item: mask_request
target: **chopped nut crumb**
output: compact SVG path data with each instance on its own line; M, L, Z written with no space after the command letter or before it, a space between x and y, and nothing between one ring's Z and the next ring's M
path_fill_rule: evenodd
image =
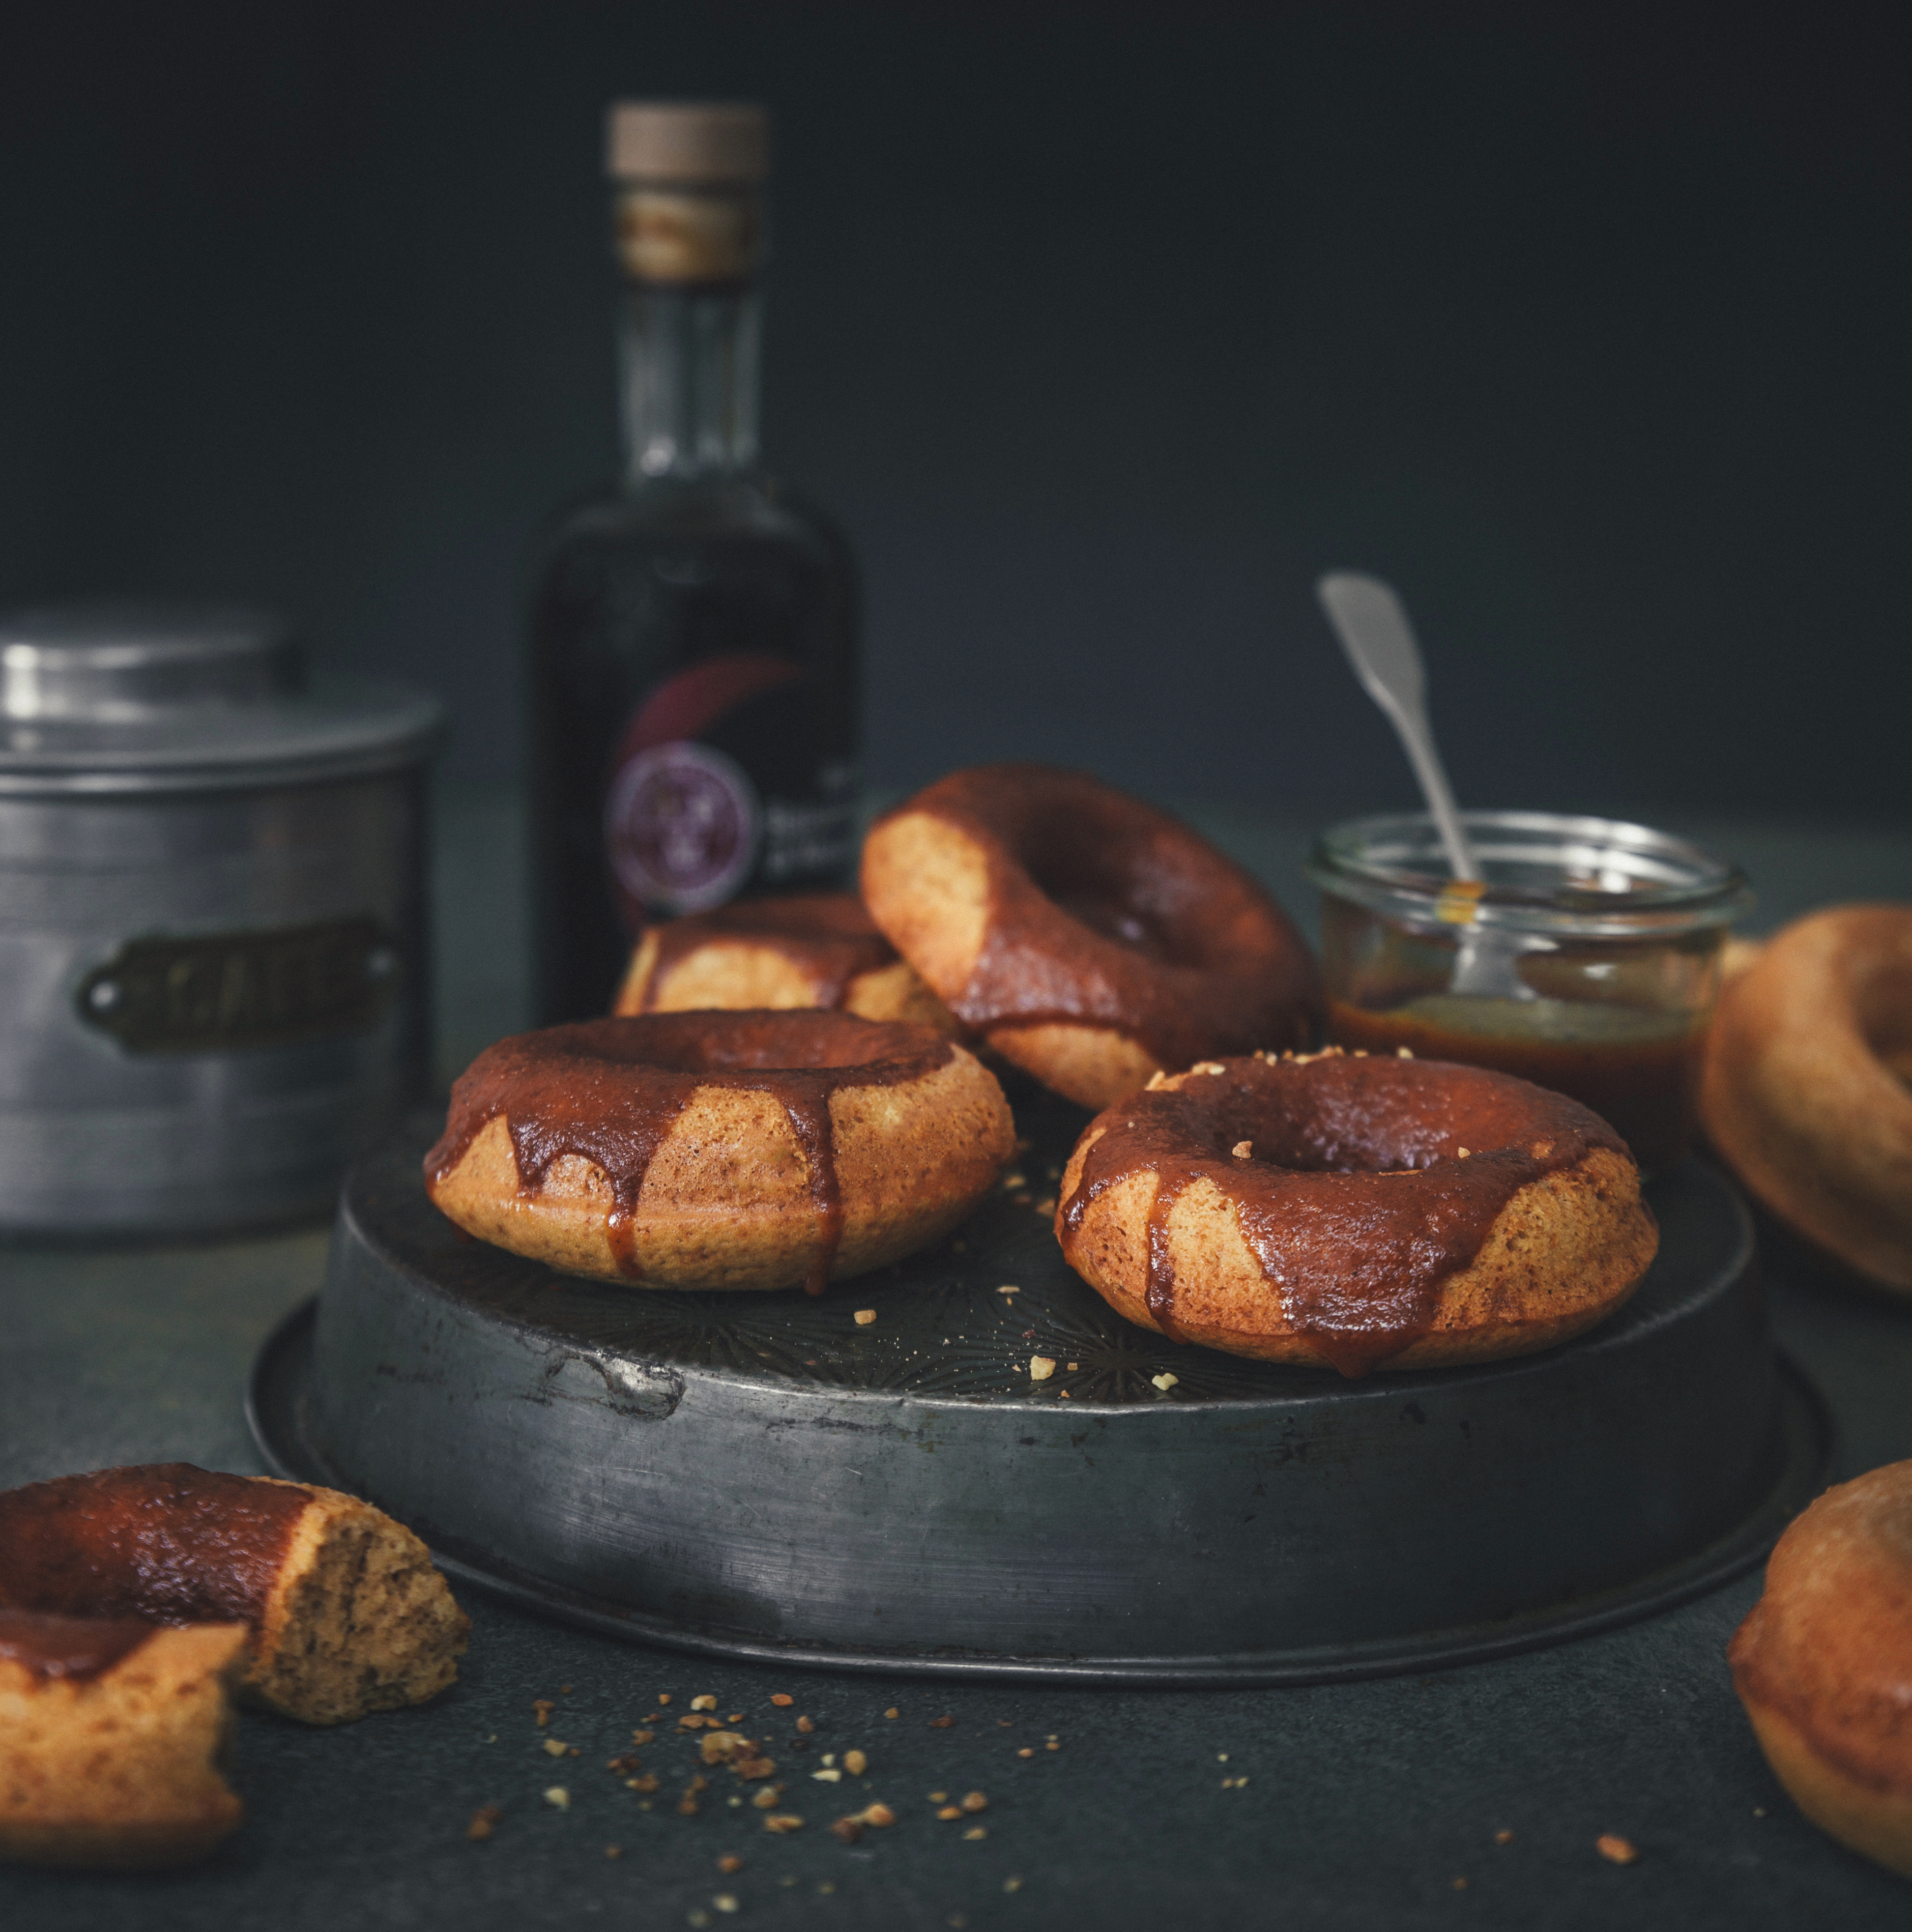
M751 1801L754 1808L763 1810L772 1809L781 1798L782 1786L767 1786L754 1795Z
M661 1706L669 1706L672 1701L671 1694L658 1694L655 1700Z
M787 1834L802 1828L804 1822L800 1816L787 1814L775 1814L766 1818L764 1823L766 1830L780 1834Z
M949 1795L946 1791L937 1790L928 1794L929 1802L934 1804L940 1804L948 1802Z
M738 1733L721 1729L708 1730L700 1742L700 1754L703 1762L707 1765L729 1762L739 1756L747 1758L755 1754L755 1742Z
M877 1318L877 1310L873 1308L859 1310L854 1312L853 1320L857 1325L865 1326L874 1324Z
M998 1288L996 1292L999 1294L1007 1295L1013 1295L1021 1292L1019 1286L1011 1285L1004 1285Z
M1464 1147L1458 1148L1458 1156L1463 1159L1470 1157L1470 1150Z
M655 1793L660 1787L660 1779L654 1774L646 1774L626 1779L626 1788L643 1793Z
M641 1746L653 1742L655 1735L653 1732L646 1729L636 1729L632 1731L632 1742L634 1745Z
M1637 1847L1624 1837L1612 1834L1603 1834L1596 1840L1596 1849L1602 1858L1616 1864L1629 1865L1636 1862L1640 1856Z
M867 1769L868 1762L866 1754L860 1750L853 1749L845 1753L844 1759L844 1767L853 1776L862 1776Z
M1028 1372L1032 1381L1044 1381L1052 1377L1056 1365L1053 1359L1040 1354L1032 1356Z
M1045 1217L1052 1216L1056 1211L1058 1204L1056 1197L1051 1196L1035 1203L1035 1210L1038 1214Z
M556 1707L553 1701L540 1699L534 1701L532 1707L537 1726L541 1729L547 1724L551 1714Z
M1467 1889L1469 1882L1464 1876L1455 1877L1452 1882L1452 1888L1457 1891Z
M467 1826L466 1836L472 1841L483 1841L491 1838L503 1815L502 1808L495 1804L489 1804L479 1807L474 1813Z
M1503 1828L1496 1832L1493 1837L1495 1844L1504 1846L1514 1842L1515 1835L1511 1828Z
M835 1783L841 1781L844 1774L841 1769L832 1767L819 1769L811 1774L814 1780Z
M718 1858L717 1865L719 1872L727 1876L733 1875L743 1868L744 1861L739 1856L733 1853L727 1853Z
M1158 1390L1165 1393L1178 1384L1179 1378L1172 1373L1165 1372L1152 1378L1152 1385Z
M1251 1157L1252 1154L1252 1142L1248 1139L1244 1139L1235 1144L1231 1150L1233 1157L1238 1160L1246 1160Z
M687 1795L680 1799L676 1808L679 1815L688 1817L697 1815L700 1808L698 1799Z
M1012 1191L1025 1188L1027 1184L1026 1177L1021 1172L1014 1172L1003 1177L1000 1184L1005 1191Z
M1005 1893L1012 1894L1020 1890L1023 1880L1019 1876L1011 1876L1004 1881L1003 1889Z
M1761 1806L1756 1806L1753 1808L1752 1815L1758 1818L1764 1818L1768 1815L1767 1808Z
M972 1814L978 1813L987 1808L988 1800L984 1794L977 1790L972 1790L965 1795L960 1802L963 1812Z
M1019 1749L1017 1754L1019 1757L1025 1759L1032 1758L1035 1754L1032 1748L1026 1747Z
M1045 1748L1051 1751L1059 1750L1061 1748L1059 1742L1053 1738L1046 1742Z
M1398 1058L1410 1060L1415 1058L1410 1048L1405 1046L1400 1046L1396 1048L1396 1055Z
M568 1809L570 1803L570 1795L567 1788L559 1786L553 1786L545 1790L542 1795L544 1802L547 1804L561 1810Z
M970 1841L976 1841L985 1839L987 1835L987 1828L978 1825L972 1826L963 1834L963 1839Z
M708 1720L703 1716L688 1714L678 1718L678 1726L681 1730L694 1731L703 1728Z
M568 1684L560 1685L559 1688L561 1695L566 1696L571 1695L574 1687Z
M929 1721L929 1728L947 1729L952 1726L955 1720L952 1714L946 1714Z
M862 1821L855 1816L846 1816L837 1820L829 1827L833 1835L845 1844L853 1844L859 1841L863 1835L865 1828Z
M900 1708L893 1706L887 1708L883 1714L886 1720L895 1720L900 1717Z
M604 1856L607 1859L613 1860L619 1858L622 1855L622 1847L613 1843L604 1846Z
M741 1712L728 1714L725 1722L732 1724L741 1724L744 1720L745 1714Z
M895 1824L897 1815L891 1808L881 1802L876 1802L868 1807L860 1816L861 1822L868 1826L879 1828L886 1828Z
M726 1893L715 1895L711 1903L717 1910L727 1914L733 1913L739 1909L739 1901L735 1895Z
M770 1777L776 1768L775 1761L766 1756L733 1758L732 1768L740 1778L748 1781L753 1781Z
M814 1732L815 1727L814 1720L807 1715L799 1715L796 1720L796 1729L799 1733L808 1734Z
M960 1808L955 1805L946 1804L939 1809L935 1815L940 1821L949 1821L958 1820L963 1815Z
M563 1741L553 1738L549 1738L543 1741L543 1748L548 1755L561 1757L565 1755L569 1748Z
M794 1704L794 1697L788 1694L778 1693L772 1694L770 1700L773 1706L781 1708L787 1708Z
M691 1709L699 1712L715 1711L717 1700L713 1694L703 1694L694 1697L691 1701Z

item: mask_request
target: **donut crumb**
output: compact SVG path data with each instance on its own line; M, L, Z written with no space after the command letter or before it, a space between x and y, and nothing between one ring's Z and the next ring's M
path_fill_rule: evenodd
M1603 1858L1618 1865L1629 1865L1638 1861L1640 1854L1636 1846L1624 1837L1613 1834L1603 1834L1596 1840L1596 1850Z
M1053 1376L1056 1364L1053 1358L1038 1354L1031 1358L1028 1372L1032 1381L1044 1381Z
M794 1696L789 1694L778 1693L772 1694L770 1701L774 1706L784 1708L791 1706L795 1702Z
M1158 1390L1165 1393L1179 1383L1179 1378L1171 1372L1164 1372L1152 1378L1152 1384Z

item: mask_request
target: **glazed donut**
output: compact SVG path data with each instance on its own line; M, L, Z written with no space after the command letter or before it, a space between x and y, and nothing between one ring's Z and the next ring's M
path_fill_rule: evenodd
M1278 904L1250 875L1174 818L1086 776L1033 764L1002 764L956 772L879 819L865 842L862 891L873 919L939 998L995 1052L1072 1100L1098 1108L1201 1055L1309 1045L1320 1002L1313 958Z
M1165 1078L1100 1114L1081 1136L1064 1174L1055 1228L1067 1262L1126 1318L1170 1337L1250 1357L1337 1369L1344 1375L1486 1360L1549 1347L1603 1321L1632 1294L1656 1251L1659 1233L1624 1142L1580 1104L1510 1076L1474 1067L1326 1051L1320 1054L1211 1061Z
M617 1015L714 1009L832 1008L874 1020L927 1025L951 1036L959 1031L954 1018L885 938L854 894L835 892L748 900L649 927L643 934L613 1008Z
M0 1492L0 1607L88 1618L139 1619L161 1624L243 1623L250 1631L238 1688L247 1699L310 1724L328 1724L427 1700L453 1682L469 1625L417 1537L363 1501L330 1490L166 1464L72 1475Z
M1851 1270L1886 1288L1912 1293L1912 905L1860 904L1824 910L1788 926L1725 986L1707 1041L1700 1106L1707 1136L1746 1187L1784 1226Z
M439 1209L468 1234L574 1274L654 1287L764 1290L803 1283L809 1292L895 1260L934 1239L966 1216L989 1188L1014 1144L1010 1112L994 1078L962 1048L927 1029L816 1010L656 1014L578 1023L507 1040L487 1050L454 1086L445 1135L426 1157L427 1188Z
M219 1773L232 1730L229 1691L242 1671L249 1631L243 1623L164 1628L143 1622L81 1619L0 1608L0 1858L43 1865L149 1870L184 1864L205 1856L240 1822L243 1807Z
M1735 1684L1771 1769L1809 1819L1845 1844L1901 1874L1912 1876L1912 1461L1884 1466L1824 1493L1787 1528L1770 1558L1764 1594L1735 1634L1727 1652Z

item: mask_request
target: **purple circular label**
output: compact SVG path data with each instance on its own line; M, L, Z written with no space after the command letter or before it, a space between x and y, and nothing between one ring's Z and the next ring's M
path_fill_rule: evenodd
M608 790L604 814L605 848L614 874L625 891L643 904L676 914L705 910L730 898L748 876L756 858L761 828L758 798L751 778L735 760L707 745L682 740L654 746L630 757L618 770Z

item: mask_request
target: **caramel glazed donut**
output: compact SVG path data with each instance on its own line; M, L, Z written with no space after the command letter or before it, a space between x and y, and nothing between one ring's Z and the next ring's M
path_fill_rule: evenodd
M1064 1174L1055 1228L1065 1258L1121 1315L1167 1336L1250 1357L1338 1369L1343 1375L1487 1360L1548 1348L1604 1321L1631 1296L1656 1252L1659 1233L1626 1145L1606 1123L1578 1103L1509 1076L1464 1065L1344 1054L1332 1047L1315 1056L1266 1055L1198 1064L1107 1110L1083 1132Z
M646 928L613 1010L619 1015L714 1009L835 1009L874 1020L927 1025L950 1036L960 1032L957 1022L881 933L854 894L842 892L748 899Z
M1770 1558L1764 1594L1735 1634L1727 1653L1734 1682L1771 1768L1807 1817L1845 1844L1899 1873L1912 1877L1912 1462L1898 1462L1827 1492L1788 1527Z
M229 1693L309 1724L330 1724L431 1698L452 1683L469 1627L418 1538L364 1502L324 1488L211 1472L176 1463L66 1477L0 1493L0 1856L42 1864L152 1868L202 1856L238 1823L243 1808L218 1772L232 1724Z
M819 1010L691 1012L607 1018L508 1039L486 1050L454 1085L445 1135L426 1157L427 1188L439 1209L468 1234L570 1274L649 1287L744 1290L804 1285L809 1292L899 1258L955 1226L986 1193L1014 1144L1010 1112L995 1079L968 1052L929 1029Z
M862 863L862 893L873 919L938 998L991 1049L1071 1100L1099 1108L1142 1086L1152 1075L1208 1055L1310 1045L1320 1002L1312 956L1277 903L1249 874L1173 818L1085 776L1032 764L1000 764L958 771L879 819L866 838Z
M1781 1223L1877 1286L1912 1294L1912 905L1859 904L1824 910L1786 927L1726 983L1708 1036L1700 1108L1707 1136L1746 1188Z

